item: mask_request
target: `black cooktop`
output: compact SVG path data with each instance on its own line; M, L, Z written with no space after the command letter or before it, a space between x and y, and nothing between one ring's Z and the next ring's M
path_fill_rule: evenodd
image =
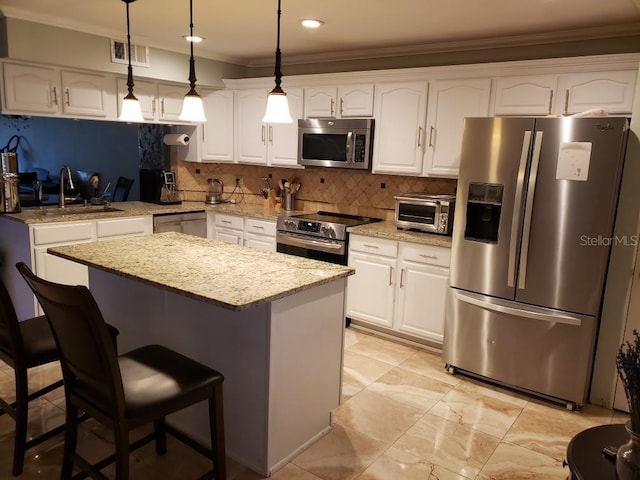
M342 224L348 227L371 223L382 221L383 220L379 218L353 215L323 211L319 211L311 214L294 215L291 217L298 219L313 221L322 221Z

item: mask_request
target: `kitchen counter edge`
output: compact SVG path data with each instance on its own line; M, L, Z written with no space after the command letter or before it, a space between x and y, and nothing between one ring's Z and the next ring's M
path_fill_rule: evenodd
M99 207L92 206L86 207L72 205L67 208L75 213L64 215L57 207L28 207L17 213L8 213L0 215L0 217L27 224L39 224L117 218L137 216L157 215L206 211L218 212L275 221L282 212L280 209L267 208L262 205L248 204L228 204L208 205L203 202L185 201L181 204L169 205L162 205L137 201L117 202L109 204L110 207L116 208L121 211L98 211ZM83 208L87 208L87 213L76 213ZM299 211L286 211L287 214L303 213ZM54 214L42 214L48 211L54 211Z
M423 232L399 230L393 221L382 221L348 228L348 233L366 236L421 244L451 248L452 237L448 236Z

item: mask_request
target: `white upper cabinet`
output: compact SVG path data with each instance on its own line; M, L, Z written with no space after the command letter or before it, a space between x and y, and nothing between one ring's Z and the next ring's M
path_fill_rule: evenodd
M268 165L279 166L297 166L298 140L298 119L303 118L303 88L287 88L286 91L290 112L293 122L288 124L268 124L268 136L267 155Z
M555 114L570 115L594 109L602 109L613 115L631 114L636 80L637 70L624 70L578 73L559 75L535 75L515 77L501 77L496 79L496 88L494 110L494 115L540 115Z
M182 108L185 95L189 90L189 85L166 84L160 83L158 84L159 112L158 119L162 121L177 121L179 116L182 112Z
M77 117L92 117L115 118L115 111L113 105L115 94L114 78L106 75L96 74L58 69L53 67L36 66L10 63L3 63L4 97L3 113L23 113L62 114Z
M297 120L302 117L303 93L303 88L285 88L293 123L289 124L269 124L261 122L265 113L268 91L261 89L237 90L235 106L235 142L236 160L240 163L244 163L268 165L293 166L297 165Z
M515 77L500 77L496 79L496 84L494 110L494 115L546 115L553 112L554 97L558 87L558 75L530 75Z
M134 88L133 93L139 101L143 118L148 121L153 122L179 122L178 118L182 110L182 105L184 96L189 90L188 85L178 84L168 84L145 80L134 79ZM128 94L127 78L117 78L117 100L118 114L119 116L123 98Z
M433 81L429 87L429 95L427 121L427 142L425 155L424 174L430 176L449 176L456 177L459 170L464 117L482 117L489 116L491 88L491 78L482 79L444 80Z
M234 162L234 92L231 90L209 90L203 89L201 92L203 99L207 121L201 127L203 145L202 152L202 160L220 162Z
M409 175L421 175L423 168L423 156L426 139L425 124L426 119L428 84L426 81L412 82L384 83L376 85L374 106L375 130L372 169L373 173L389 173Z
M565 95L559 95L557 101L556 112L570 115L593 109L603 109L610 114L631 114L637 71L606 71L602 72L584 73L560 76L559 89ZM562 107L558 106L558 102L562 102Z
M367 117L373 115L374 93L374 84L358 84L356 85L347 85L335 87L309 87L305 88L304 110L306 118L333 118L356 117Z

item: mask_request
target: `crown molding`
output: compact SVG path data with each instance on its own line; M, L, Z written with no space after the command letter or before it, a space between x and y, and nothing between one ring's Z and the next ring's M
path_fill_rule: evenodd
M525 35L507 36L483 39L433 43L429 44L351 51L312 54L306 55L286 55L286 44L283 48L282 64L287 65L307 64L379 58L430 54L492 49L510 47L520 47L601 39L640 36L640 22L620 25L598 27ZM247 67L267 67L273 63L273 58L267 58L253 59L248 62Z

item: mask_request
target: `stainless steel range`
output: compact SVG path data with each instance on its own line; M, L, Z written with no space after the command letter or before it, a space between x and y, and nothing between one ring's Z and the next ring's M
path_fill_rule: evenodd
M277 222L277 251L279 252L345 265L347 264L348 233L346 228L359 225L381 221L377 218L351 215L322 211L316 213L296 215L279 215Z

